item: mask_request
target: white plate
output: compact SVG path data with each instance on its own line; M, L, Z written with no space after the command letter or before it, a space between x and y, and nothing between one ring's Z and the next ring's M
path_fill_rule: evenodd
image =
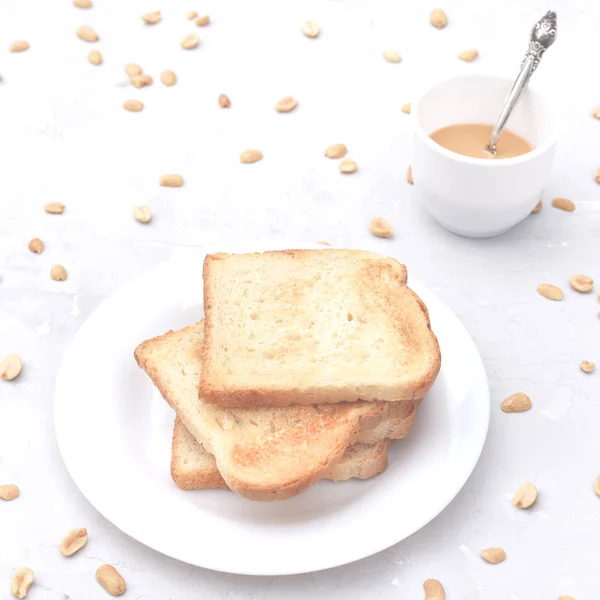
M408 437L392 446L388 470L369 481L351 481L340 484L324 481L294 499L272 503L254 503L225 490L182 492L173 484L169 472L173 413L135 362L132 351L142 340L197 321L202 317L202 257L168 261L140 275L100 305L78 331L61 367L55 393L55 429L61 453L73 480L95 508L124 532L157 551L194 565L232 573L262 575L294 574L330 568L369 556L398 542L420 529L444 509L465 483L478 459L486 437L489 418L489 391L486 374L474 343L454 314L437 297L411 278L410 284L426 304L442 351L442 368L436 384L418 409L417 423Z

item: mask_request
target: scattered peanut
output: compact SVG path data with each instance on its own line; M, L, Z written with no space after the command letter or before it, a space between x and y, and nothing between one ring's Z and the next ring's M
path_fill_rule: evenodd
M134 87L138 89L151 85L153 83L153 79L150 75L146 74L139 74L131 77L131 82Z
M22 361L18 355L10 354L5 357L0 363L0 379L8 381L14 380L20 373L22 369Z
M560 596L559 596L558 600L574 600L576 599L572 597L567 595L562 595Z
M593 288L594 283L593 279L588 276L580 274L578 274L570 277L569 281L572 288L577 291L581 293L586 293L590 292Z
M58 281L62 281L66 280L68 276L65 268L61 265L57 264L52 267L50 274L52 280Z
M169 174L160 176L159 185L163 187L181 187L183 184L183 180L182 175L178 174Z
M598 106L596 106L592 111L591 115L597 119L600 119L600 105Z
M594 177L595 181L600 184L600 167L599 167L595 170Z
M258 150L253 149L249 149L242 152L240 156L240 162L246 164L250 164L262 160L263 154Z
M484 549L481 553L482 558L489 563L493 564L497 564L503 562L506 558L506 554L503 549L498 547Z
M325 156L329 158L335 159L344 157L347 152L347 147L343 144L334 144L330 146L325 149Z
M0 486L0 498L4 501L11 501L17 498L20 494L20 490L16 485L12 484L6 484Z
M412 103L407 103L403 105L401 109L403 113L410 114L411 110L411 107Z
M220 108L228 108L231 106L231 102L229 98L226 94L220 94L218 98L218 104Z
M302 22L301 26L301 30L304 35L310 38L314 38L319 35L320 29L318 24L315 20L306 21Z
M142 205L134 207L134 217L138 222L143 223L147 223L151 220L152 216L152 210L150 206L145 205Z
M380 217L374 217L370 223L370 229L371 233L377 237L386 238L390 238L393 233L393 229L390 223L386 220Z
M537 290L539 294L546 298L550 300L557 301L561 301L563 298L563 294L562 290L558 287L550 284L542 284L538 285Z
M531 214L535 214L540 212L542 208L543 204L542 200L540 200L533 209Z
M133 63L129 63L125 65L125 71L127 75L131 78L137 75L141 75L143 72L142 67L137 64Z
M192 10L187 14L187 18L190 20L191 20L195 19L198 15L198 12L194 10Z
M445 600L445 591L442 585L438 580L434 579L427 579L423 585L425 592L425 600Z
M448 24L448 19L446 13L441 9L438 8L431 11L430 16L430 23L435 27L439 29L443 28Z
M598 476L595 481L595 483L594 488L597 495L600 496L600 476Z
M532 407L532 403L529 397L525 393L519 392L508 397L502 402L501 407L502 411L506 413L520 412L529 411Z
M319 245L330 246L332 245L328 242L324 241L317 241L316 244Z
M91 0L73 0L73 3L76 7L85 9L90 8L92 7L92 3Z
M174 71L170 70L165 70L161 72L160 77L161 81L164 85L169 87L175 85L177 81L177 77Z
M114 596L122 595L126 590L126 584L123 578L113 566L106 564L98 568L96 572L96 578L99 584L110 594Z
M181 40L181 47L185 49L192 49L196 48L199 44L200 40L196 34L190 34L186 36Z
M20 568L15 573L11 582L11 593L17 598L21 599L25 598L30 588L34 581L34 572L29 568Z
M466 62L473 62L478 56L478 50L472 49L471 50L467 50L462 52L458 55L458 58Z
M399 63L403 60L402 59L399 53L393 49L389 49L384 51L383 56L386 61L393 63Z
M88 55L88 61L92 64L97 66L98 65L102 64L103 61L102 56L100 52L96 50L91 50Z
M275 105L275 109L279 112L286 113L292 111L297 105L297 101L293 97L289 96L283 98Z
M209 15L205 15L201 17L200 17L195 21L195 25L198 26L205 26L209 24L210 23L210 19Z
M143 21L147 24L152 24L150 25L157 24L161 19L161 11L153 11L151 12L146 14L141 17Z
M9 47L9 51L12 53L17 53L25 51L29 49L29 43L25 40L19 40L12 42Z
M563 210L569 212L573 212L576 208L574 203L572 201L565 198L555 198L552 202L552 206L558 209Z
M64 212L65 206L63 203L57 202L54 202L46 204L44 208L47 213L54 214L61 214Z
M527 509L533 505L537 499L538 494L536 486L532 483L528 482L520 486L514 495L512 500L513 506L523 509Z
M77 36L82 40L88 42L95 42L99 40L99 37L95 31L91 28L87 26L80 26L76 31Z
M407 171L407 176L406 176L408 184L414 184L412 173L412 168L410 164Z
M81 549L87 544L88 538L87 528L78 528L70 531L60 544L60 551L63 556L70 557Z
M582 361L580 364L580 369L584 372L589 374L593 372L595 369L595 363L590 361Z
M126 110L132 112L140 112L143 108L144 106L142 102L138 100L134 99L129 99L124 102L123 107Z
M38 238L33 238L29 243L28 248L31 252L36 253L42 253L45 247L43 241Z
M345 159L340 162L339 169L340 173L344 174L348 174L356 172L358 167L356 162L351 159Z

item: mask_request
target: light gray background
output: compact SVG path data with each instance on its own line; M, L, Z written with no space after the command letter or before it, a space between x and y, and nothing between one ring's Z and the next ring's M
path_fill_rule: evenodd
M325 0L241 2L211 0L157 3L98 0L91 11L76 10L69 1L1 0L0 11L0 357L12 351L22 355L25 370L15 383L0 382L0 483L17 482L23 491L18 501L0 504L0 597L7 597L13 569L27 565L37 572L30 599L106 598L93 573L103 561L119 565L132 598L325 599L420 598L424 578L440 578L450 598L534 600L569 594L581 600L599 595L600 500L593 492L593 481L600 472L600 373L585 376L577 366L582 359L600 361L598 299L568 290L568 276L584 272L600 281L600 188L592 178L600 160L600 123L589 116L600 100L598 77L600 6L593 0L555 0L552 7L534 0L445 1L450 25L440 32L428 24L429 4L416 1ZM58 453L52 426L52 392L61 357L78 327L102 299L141 270L191 247L255 240L319 240L396 255L456 312L478 344L490 378L493 405L489 438L476 472L453 503L432 523L403 543L359 563L321 573L271 579L223 575L175 562L127 538L90 507L69 478ZM460 238L441 230L413 201L405 176L412 145L409 118L398 109L425 84L457 72L516 73L531 26L549 7L559 11L559 37L535 76L538 86L557 103L562 132L543 210L500 238L480 241ZM62 535L75 526L87 526L91 540L81 554L68 561L57 552ZM322 157L325 146L344 141L360 170L351 176L339 175L336 162ZM509 503L514 490L527 479L537 483L541 496L532 511L518 511ZM534 410L520 415L503 415L498 403L516 390L532 395ZM155 85L138 91L129 86L122 65L138 61L155 79ZM369 235L368 221L379 214L394 224L395 238L382 241ZM563 303L545 301L534 291L540 282L558 283L566 291ZM507 562L493 567L478 558L480 549L497 545L507 549ZM287 94L299 99L299 109L285 116L274 112L273 103ZM93 46L78 40L73 31L84 23L96 29L102 40ZM306 39L298 29L302 19L317 19L323 31L317 40ZM181 189L159 188L158 177L169 172L183 173L185 184ZM131 216L135 204L151 204L155 217L146 227ZM239 165L239 153L246 148L259 148L266 158L256 165ZM211 15L212 25L198 29L184 17L191 8ZM549 207L554 196L570 197L578 206L572 215ZM188 53L179 47L181 37L196 30L202 46ZM162 8L164 21L152 28L142 25L140 14ZM159 71L175 69L180 81L171 89L159 84ZM53 263L65 264L70 280L60 283L49 280ZM46 215L43 204L60 200L68 206L63 216ZM121 108L126 98L140 98L147 107L134 115ZM463 64L455 55L472 47L482 54L475 64ZM26 243L36 235L47 244L43 255L29 254ZM30 51L9 55L8 44L15 39L28 39ZM390 47L403 55L402 64L387 64L380 55ZM95 68L85 58L92 47L101 50L105 63ZM216 102L221 91L231 96L232 109L219 110Z

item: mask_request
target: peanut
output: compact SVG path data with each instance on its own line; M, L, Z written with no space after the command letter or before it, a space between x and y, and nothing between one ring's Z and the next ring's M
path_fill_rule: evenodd
M218 98L218 104L220 108L228 108L231 106L231 102L229 98L226 94L220 94Z
M565 198L555 198L552 202L552 206L558 209L563 210L569 212L573 212L576 208L574 203L572 201Z
M138 89L151 85L153 83L153 79L150 75L146 74L139 74L131 77L131 82L134 87Z
M472 62L477 58L478 54L478 50L472 49L471 50L467 50L462 52L458 55L459 59L460 59L466 62Z
M345 159L340 162L339 169L340 173L345 174L350 174L356 172L358 167L356 162L351 159Z
M413 103L408 103L403 105L401 110L402 110L403 113L410 114L411 110L411 104Z
M82 40L88 42L95 42L99 40L99 37L95 31L91 28L87 26L80 26L76 31L77 36Z
M427 579L423 585L425 592L425 600L445 600L445 591L442 585L438 580L434 579Z
M397 51L392 49L388 49L383 52L383 56L386 61L393 63L399 63L403 60L402 59L400 55Z
M412 185L414 184L413 176L412 175L412 168L410 164L409 166L407 172L406 178L408 183Z
M279 112L286 113L292 111L297 105L297 101L293 97L289 96L283 98L275 105L275 109Z
M84 547L88 541L88 534L86 528L78 528L70 531L60 544L60 551L63 556L70 557Z
M22 52L28 50L30 46L28 42L24 40L18 40L13 42L12 42L9 47L9 51L12 53L17 53Z
M438 8L431 11L430 16L430 23L435 27L439 29L443 28L448 24L448 19L446 13L441 9Z
M0 498L4 501L11 501L17 498L20 494L20 490L16 485L12 484L6 484L0 486Z
M113 566L106 564L104 564L97 569L96 574L96 578L99 584L110 594L114 596L122 595L126 590L126 584L123 578Z
M43 242L38 238L33 238L29 243L28 248L31 252L36 253L42 253L45 247Z
M539 294L546 298L550 300L557 301L561 301L563 298L563 293L561 289L556 286L549 284L543 283L539 284L537 290Z
M210 23L210 19L209 15L205 15L201 17L200 17L195 21L195 25L198 26L205 26L209 24Z
M258 150L253 149L249 149L242 152L240 156L240 162L244 164L250 164L262 160L263 154Z
M97 66L98 65L102 64L103 60L102 61L102 56L100 52L96 50L91 50L88 55L88 61L92 64Z
M189 12L188 11L187 17L189 20L193 20L194 19L198 16L198 12L194 10L193 10Z
M134 217L138 222L143 223L147 223L151 220L152 216L152 210L150 206L144 205L134 207Z
M200 40L196 34L190 34L186 36L181 40L181 47L188 50L196 48L199 44Z
M25 598L30 588L34 581L34 572L29 568L20 568L15 573L11 582L11 593L16 597L20 599Z
M150 25L157 24L161 19L161 12L159 11L153 11L151 12L146 14L141 17L143 21L147 24L152 24Z
M569 282L572 288L577 291L581 293L588 293L593 289L594 283L593 279L588 276L580 274L570 276Z
M133 63L129 63L125 65L125 71L127 75L131 78L137 75L141 75L143 72L142 67L137 64Z
M73 3L76 7L85 9L90 8L92 7L92 3L91 0L73 0Z
M182 175L178 174L169 174L160 176L159 185L163 187L181 187L183 184L183 180Z
M61 214L64 212L65 206L63 203L57 202L54 202L46 204L44 208L47 213L54 214Z
M503 549L498 547L484 549L481 553L482 558L486 561L491 564L498 564L502 562L506 559L506 554Z
M533 483L527 482L519 487L515 493L512 502L514 507L525 509L529 508L536 502L538 493L536 487Z
M329 158L335 159L344 157L347 153L347 147L343 144L337 143L339 144L334 144L330 146L325 149L325 156Z
M380 217L374 217L370 223L370 229L371 233L377 237L386 238L390 238L393 233L393 229L390 223L384 219Z
M123 107L126 110L132 112L139 112L144 109L143 108L144 106L142 102L138 100L134 99L129 99L124 102Z
M165 70L161 72L160 77L161 81L164 85L169 87L175 85L177 81L177 77L174 71L170 70Z
M301 30L304 35L310 38L314 38L319 35L320 29L318 23L314 20L309 21L305 21L301 23Z
M50 274L52 280L58 281L62 281L66 280L68 276L65 268L61 265L57 264L52 267Z
M10 354L5 357L0 363L0 379L7 381L14 380L20 373L22 369L22 362L19 356L14 354Z
M529 411L532 407L532 403L529 397L525 393L519 392L508 397L502 402L501 407L502 411L506 413L520 412Z
M595 370L595 363L590 361L582 361L580 364L580 369L584 372L590 374Z

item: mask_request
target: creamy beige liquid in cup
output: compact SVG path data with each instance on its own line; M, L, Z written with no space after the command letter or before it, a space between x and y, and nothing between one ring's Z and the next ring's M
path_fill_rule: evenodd
M430 136L432 140L449 150L468 157L490 159L494 160L519 156L534 150L534 146L525 139L508 129L504 129L497 143L497 153L493 155L485 150L490 138L493 125L465 123L447 126L434 131Z

